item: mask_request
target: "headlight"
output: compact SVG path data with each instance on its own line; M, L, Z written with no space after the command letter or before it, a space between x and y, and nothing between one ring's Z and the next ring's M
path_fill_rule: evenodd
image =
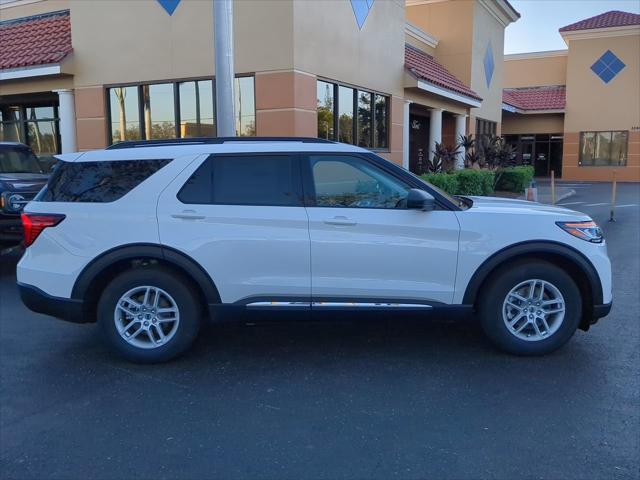
M558 226L568 233L580 239L593 243L601 243L603 240L603 235L602 231L594 221L581 221L579 222L555 222Z

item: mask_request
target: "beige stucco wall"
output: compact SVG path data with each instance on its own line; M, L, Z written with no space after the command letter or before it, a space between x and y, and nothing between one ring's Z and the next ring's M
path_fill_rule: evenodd
M76 65L75 80L77 86L83 86L209 76L214 75L213 30L213 2L197 0L183 0L170 17L155 0L92 0L71 2L72 33ZM238 73L291 68L292 60L291 24L292 6L290 2L271 0L247 0L234 3L235 11L234 35L235 49L235 68Z
M566 54L534 58L514 59L505 58L503 73L503 88L514 88L540 86L561 85L566 85L567 59L567 55Z
M472 124L476 124L473 118L477 117L496 122L500 125L502 114L503 63L504 41L504 27L481 3L474 2L475 8L473 28L473 35L471 59L471 88L483 99L481 107L471 109ZM484 59L487 47L490 43L493 52L494 64L494 73L488 87L485 76Z
M570 41L567 71L567 102L565 120L565 136L563 158L563 176L570 179L591 180L597 178L605 180L611 178L613 170L617 171L618 180L640 181L640 51L640 27L637 35L614 36L576 40ZM583 131L630 130L627 167L578 167L579 153L579 133ZM610 50L627 65L616 77L606 84L590 70L591 66L606 50Z
M460 0L410 6L406 6L406 19L415 26L437 38L439 42L434 57L453 74L467 85L471 83L471 46L473 39L474 17L474 2L467 0Z
M293 1L293 22L294 68L326 78L366 88L383 93L402 96L403 87L404 57L404 0L386 0L375 2L361 30L357 26L350 1Z
M502 119L502 135L517 134L561 134L564 129L564 114L510 114L505 112Z
M64 77L24 79L7 81L0 82L0 95L8 95L25 94L51 91L59 89L69 89L73 88L73 78L68 76L62 76Z

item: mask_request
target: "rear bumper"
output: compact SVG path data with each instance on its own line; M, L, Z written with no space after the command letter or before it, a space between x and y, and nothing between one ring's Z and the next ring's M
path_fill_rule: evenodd
M607 304L598 305L594 305L593 310L593 315L594 319L597 319L602 318L606 316L610 313L612 307L612 303L611 302Z
M32 311L52 316L59 319L75 323L88 323L89 321L83 311L84 303L82 300L63 298L51 296L34 286L23 284L18 282L18 288L22 302Z

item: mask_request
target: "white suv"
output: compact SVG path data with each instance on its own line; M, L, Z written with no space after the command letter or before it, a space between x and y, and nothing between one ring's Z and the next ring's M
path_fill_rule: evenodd
M477 197L452 197L401 168L362 148L315 139L215 139L177 141L127 142L99 151L63 155L47 186L26 207L23 216L26 249L16 271L22 299L30 309L75 322L97 322L107 342L124 357L137 362L161 362L176 356L191 346L203 318L242 320L266 313L279 318L288 313L299 319L350 312L370 317L381 313L391 319L406 313L425 317L476 313L488 337L501 349L516 354L545 354L563 345L578 328L585 330L599 318L608 314L611 306L611 268L601 231L588 216L571 210L518 200Z

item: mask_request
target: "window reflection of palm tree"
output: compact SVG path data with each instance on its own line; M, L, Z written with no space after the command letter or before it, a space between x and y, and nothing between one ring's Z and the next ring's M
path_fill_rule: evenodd
M35 108L30 108L30 120L32 123L34 130L37 147L37 153L42 153L42 142L40 129L37 120Z
M119 130L120 137L120 141L126 141L126 121L125 102L126 92L123 87L119 87L114 89L116 97L118 101L119 105L119 116L120 132Z

